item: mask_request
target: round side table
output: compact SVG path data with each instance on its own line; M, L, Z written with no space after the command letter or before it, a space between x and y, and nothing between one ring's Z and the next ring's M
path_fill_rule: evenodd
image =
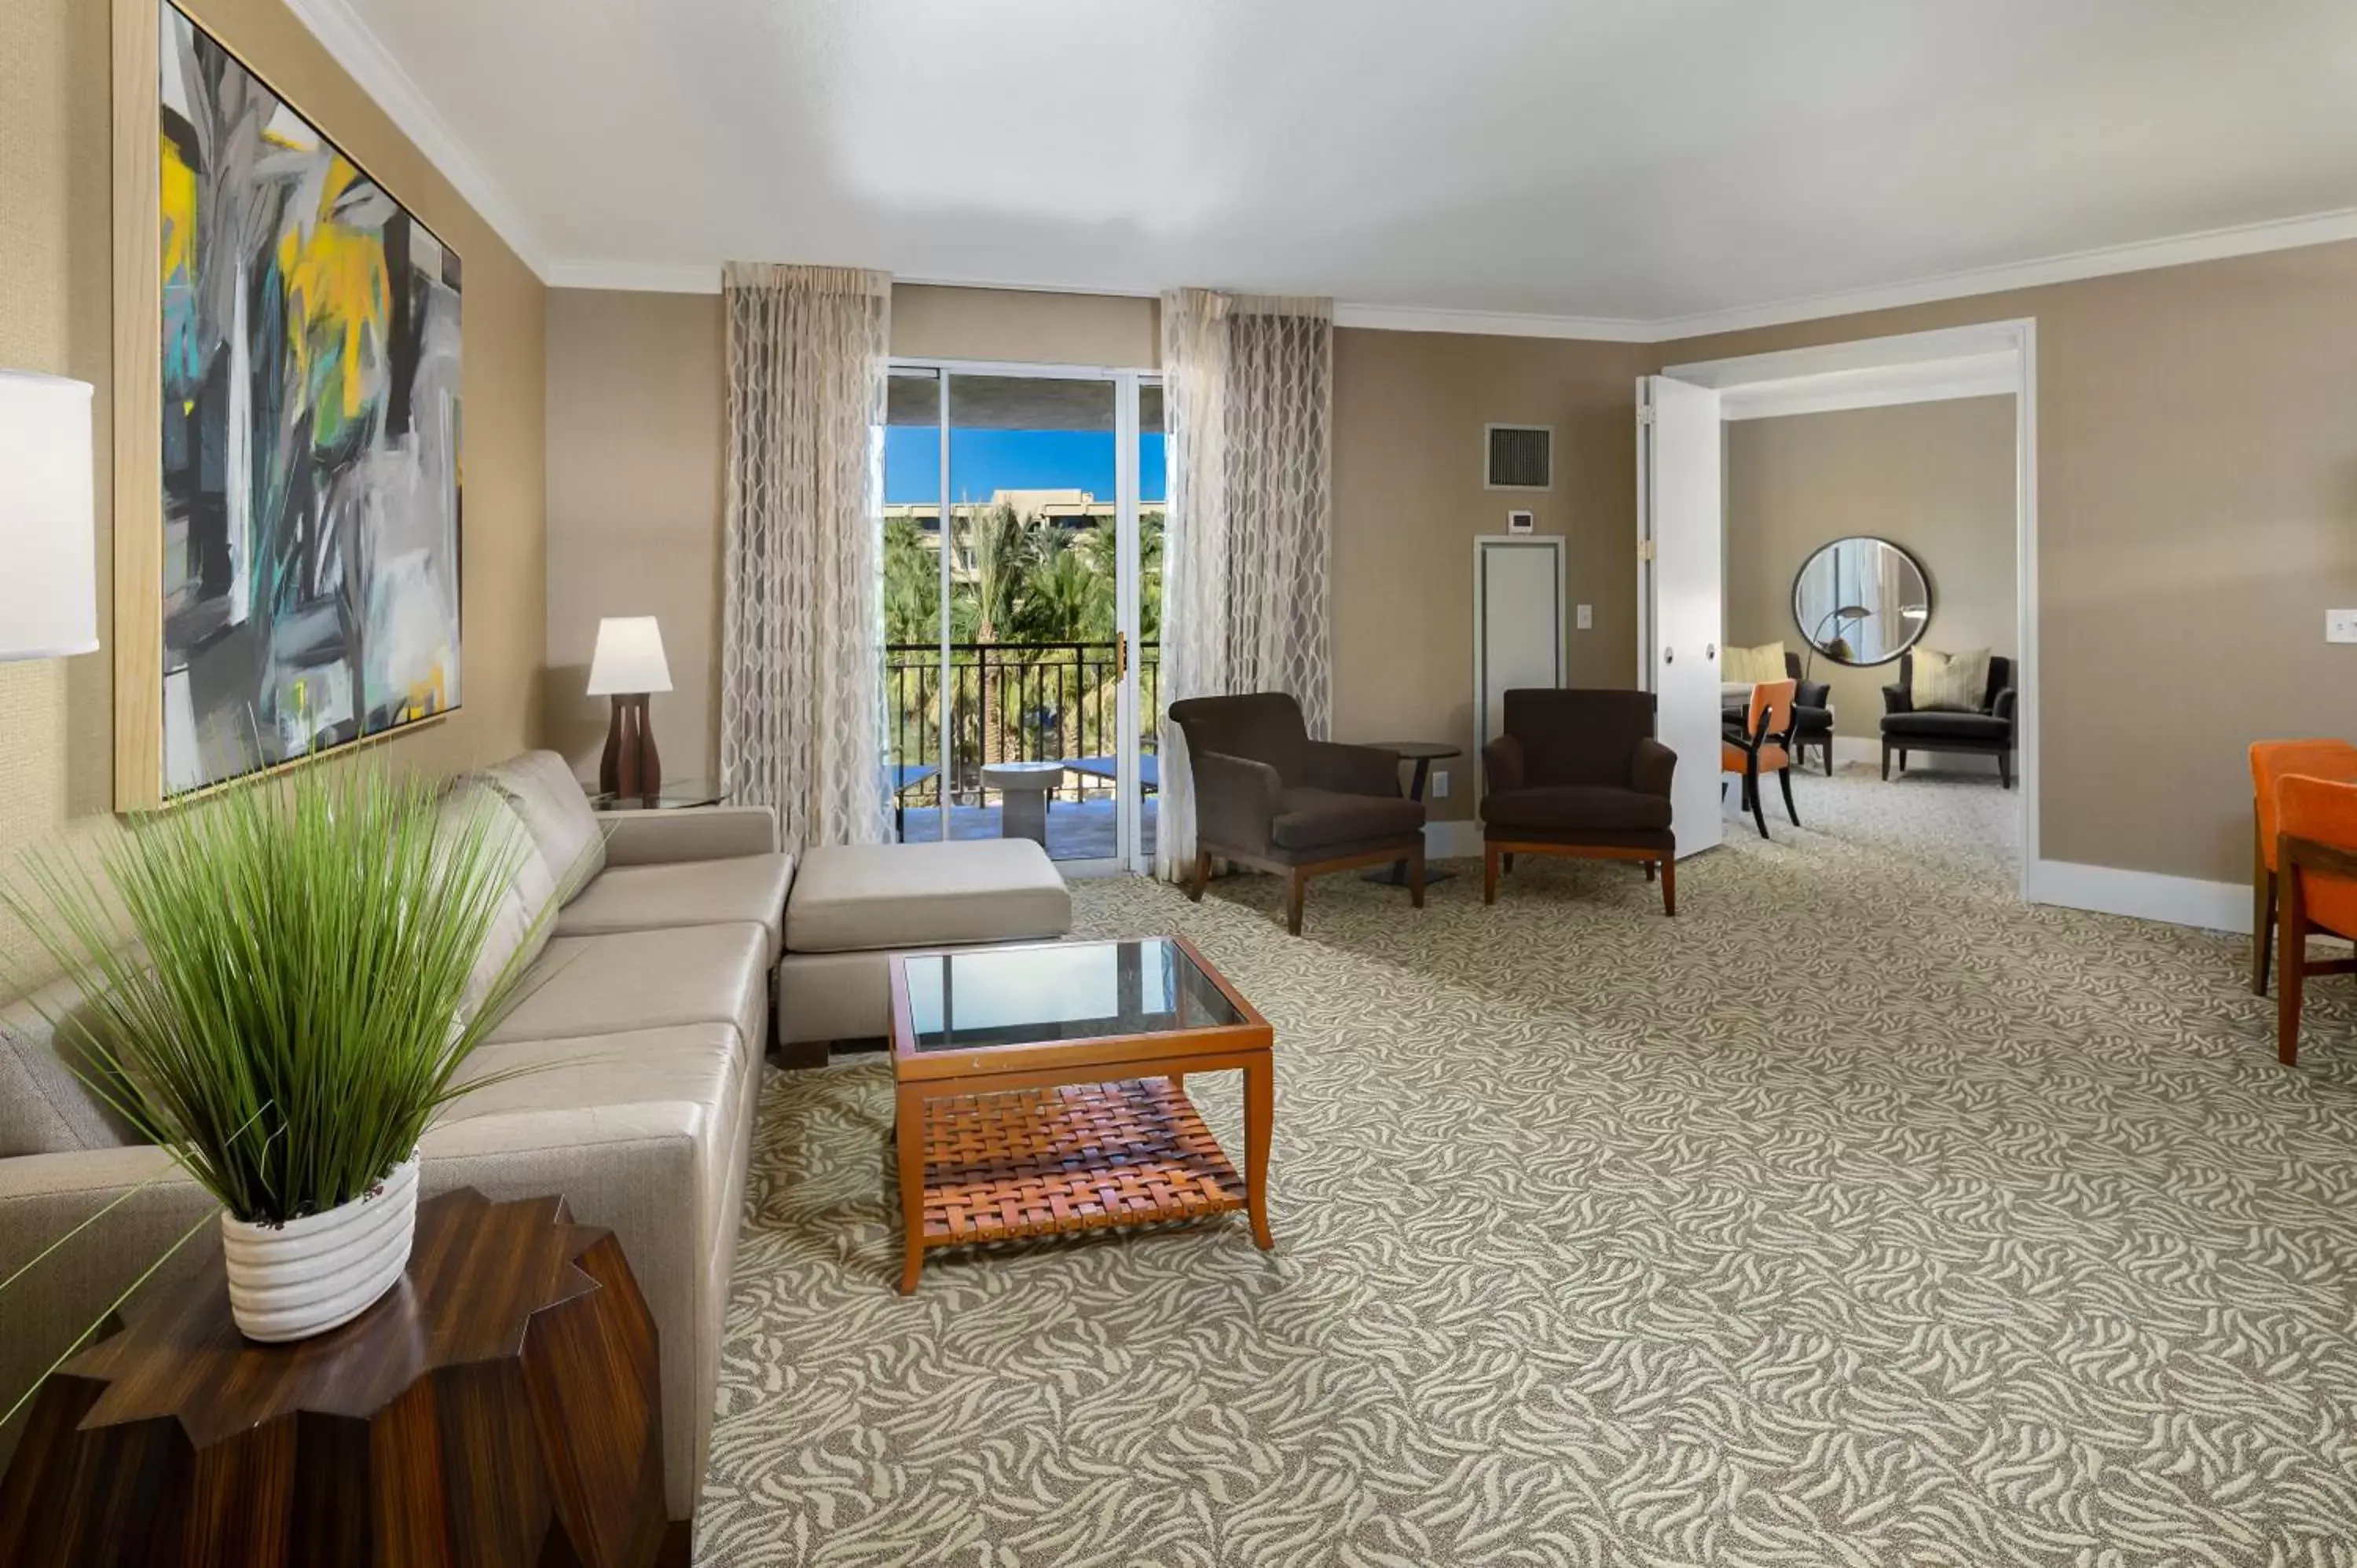
M1402 760L1415 764L1407 798L1421 802L1425 798L1432 762L1459 756L1462 748L1447 743L1405 741L1363 743L1371 748L1392 752ZM1403 887L1407 886L1406 862L1395 862L1388 868L1362 873L1362 880L1384 886ZM1426 886L1452 878L1455 873L1426 867Z
M987 763L981 770L983 787L1002 792L1001 836L1005 838L1028 838L1048 848L1047 812L1049 797L1060 781L1065 765L1058 761Z
M558 1197L497 1204L462 1188L422 1204L409 1270L388 1295L350 1324L311 1339L271 1347L247 1342L234 1326L220 1266L176 1308L162 1306L73 1359L42 1386L0 1490L0 1561L22 1568L199 1563L247 1565L468 1563L490 1568L648 1568L667 1552L685 1562L682 1531L665 1521L656 1328L611 1232L574 1224Z

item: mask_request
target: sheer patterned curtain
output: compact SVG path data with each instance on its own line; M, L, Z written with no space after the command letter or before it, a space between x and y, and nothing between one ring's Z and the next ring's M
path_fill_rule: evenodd
M724 583L721 734L722 788L730 800L773 809L785 847L884 841L888 823L881 784L885 757L877 430L883 420L888 336L889 275L849 269L731 263L725 272L728 433Z
M1286 691L1300 701L1311 735L1324 736L1329 723L1331 672L1328 583L1330 526L1331 301L1183 290L1163 297L1164 355L1169 475L1161 682L1162 700L1257 691ZM1160 725L1163 790L1157 830L1156 875L1183 881L1195 855L1195 811L1181 736L1166 718Z

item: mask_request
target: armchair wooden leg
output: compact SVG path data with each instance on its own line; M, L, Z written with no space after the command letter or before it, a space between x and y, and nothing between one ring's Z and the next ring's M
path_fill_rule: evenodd
M1765 822L1755 759L1746 777L1746 791L1748 801L1760 837L1764 840L1770 837Z
M2277 885L2276 874L2261 865L2254 869L2254 909L2253 963L2251 987L2255 994L2266 995L2276 914Z
M1501 867L1502 875L1510 876L1514 873L1516 860L1515 854L1505 851L1501 857Z
M1881 781L1889 782L1890 774L1891 748L1886 741L1881 747Z
M1288 872L1286 894L1286 919L1288 933L1294 936L1302 934L1304 899L1308 878L1306 871L1296 866Z
M1209 850L1199 850L1194 864L1192 875L1187 894L1191 901L1200 902L1211 875L1212 856Z
M1425 907L1426 882L1426 849L1420 841L1414 849L1408 859L1408 875L1412 907L1420 909Z
M1647 861L1641 864L1644 876L1649 883L1656 879L1657 871L1656 863L1652 861Z
M1798 822L1791 784L1791 768L1778 769L1779 779L1789 822L1797 828Z
M2013 755L2011 750L1999 753L1998 759L2002 787L2010 789L2013 786Z
M2278 1059L2285 1067L2297 1065L2306 963L2307 923L2300 885L2295 868L2287 868L2279 891L2279 974L2277 978L2278 1026Z
M1661 885L1664 914L1669 918L1676 915L1676 892L1675 860L1674 855L1665 855L1661 862Z
M1486 906L1494 905L1499 877L1501 852L1493 845L1485 844L1483 858L1483 901Z

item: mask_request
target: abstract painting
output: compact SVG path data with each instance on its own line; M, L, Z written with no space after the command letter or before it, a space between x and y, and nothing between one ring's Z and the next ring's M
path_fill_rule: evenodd
M162 787L168 799L452 711L460 704L461 274L459 257L319 131L173 5L160 0Z

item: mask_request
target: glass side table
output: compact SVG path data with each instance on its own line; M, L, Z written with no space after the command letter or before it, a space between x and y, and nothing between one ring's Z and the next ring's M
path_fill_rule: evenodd
M666 782L659 791L646 796L621 796L598 792L593 785L583 784L594 810L601 812L651 810L672 810L715 806L723 803L724 798L717 787L705 779L694 779Z

